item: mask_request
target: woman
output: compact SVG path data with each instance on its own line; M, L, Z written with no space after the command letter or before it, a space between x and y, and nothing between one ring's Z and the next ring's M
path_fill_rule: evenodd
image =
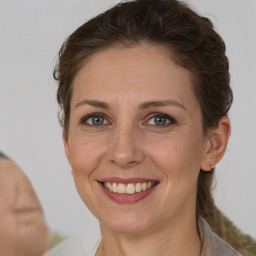
M88 21L75 31L64 43L59 53L59 61L53 74L59 85L57 97L62 111L63 138L66 154L71 166L77 190L83 201L99 221L102 239L94 252L85 253L82 244L71 243L64 244L46 255L159 255L181 255L200 256L240 255L212 232L203 218L209 216L214 208L211 187L215 166L224 155L230 133L230 122L227 114L232 102L232 92L229 86L229 69L224 43L208 19L200 16L182 3L172 0L136 0L122 3Z

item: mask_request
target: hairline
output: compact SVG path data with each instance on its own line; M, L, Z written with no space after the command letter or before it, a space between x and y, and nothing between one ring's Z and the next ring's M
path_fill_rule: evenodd
M10 158L1 151L0 152L0 159L12 160Z

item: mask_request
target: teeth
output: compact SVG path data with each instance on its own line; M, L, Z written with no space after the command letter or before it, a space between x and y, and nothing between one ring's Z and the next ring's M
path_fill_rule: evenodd
M135 190L137 192L141 192L142 188L142 187L141 183L136 183Z
M120 194L124 194L126 192L126 188L125 184L119 183L118 186L118 191L116 191Z
M134 184L134 183L125 184L121 183L115 183L105 182L104 185L108 190L114 193L125 194L133 194L138 193L142 191L144 191L152 187L155 183L149 182L140 183L140 182Z
M113 183L112 188L112 192L117 193L118 191L118 187L116 183Z
M110 183L106 183L108 189L112 192L113 191L113 187Z
M147 188L147 183L142 183L142 189L144 192Z
M129 194L134 194L135 192L135 188L134 184L128 184L126 187L126 193Z

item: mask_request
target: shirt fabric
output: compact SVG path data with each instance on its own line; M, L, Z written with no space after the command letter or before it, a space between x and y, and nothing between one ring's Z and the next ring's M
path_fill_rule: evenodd
M202 244L200 256L242 256L237 252L229 245L212 231L210 227L206 221L202 218L200 218L198 223L199 227L199 232ZM98 240L98 242L90 243L88 246L87 238L83 237L79 240L70 239L63 242L48 252L43 256L95 256L98 247L101 241L101 239Z

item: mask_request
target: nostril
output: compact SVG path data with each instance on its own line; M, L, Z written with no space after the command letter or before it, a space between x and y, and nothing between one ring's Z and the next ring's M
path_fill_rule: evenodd
M134 166L138 164L138 162L136 161L132 161L127 164L130 166Z
M135 166L140 163L138 162L140 161L120 161L120 159L118 160L111 160L112 163L122 167L123 168L130 168Z

